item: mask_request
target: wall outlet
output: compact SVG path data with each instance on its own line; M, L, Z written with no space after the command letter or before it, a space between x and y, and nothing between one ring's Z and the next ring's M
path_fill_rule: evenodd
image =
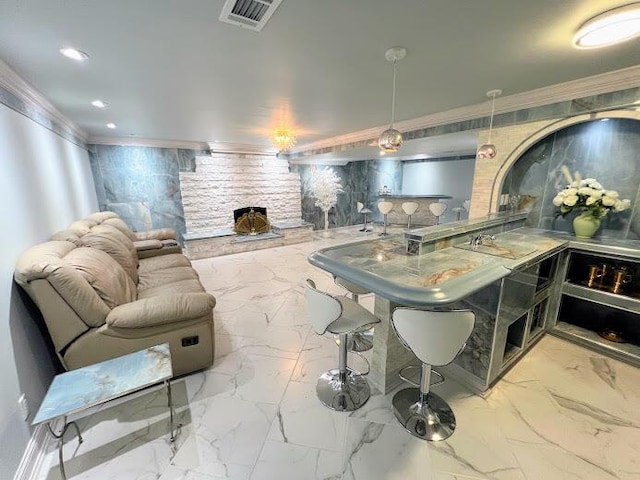
M18 401L22 414L23 420L27 420L28 419L30 414L28 402L25 394L22 394L19 399Z

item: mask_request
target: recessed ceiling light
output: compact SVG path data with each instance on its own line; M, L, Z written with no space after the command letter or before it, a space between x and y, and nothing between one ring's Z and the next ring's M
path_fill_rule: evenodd
M82 51L73 48L67 47L66 47L59 50L61 54L69 58L79 61L86 60L84 59L90 58L88 54Z
M573 38L573 43L576 48L585 49L599 48L623 42L634 38L640 35L640 3L634 3L607 11L592 18L582 25Z
M106 127L110 129L115 129L117 127L115 123L111 122L106 124Z
M98 99L91 101L91 105L92 105L97 108L104 108L108 105L102 101Z

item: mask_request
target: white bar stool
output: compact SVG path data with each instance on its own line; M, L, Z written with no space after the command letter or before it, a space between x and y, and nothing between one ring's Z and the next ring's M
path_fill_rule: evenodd
M431 212L436 218L436 225L439 224L439 220L440 216L442 216L447 209L447 204L439 202L437 202L429 204L429 209Z
M367 222L368 214L372 213L373 212L369 208L365 208L364 203L360 202L357 202L357 212L363 214L364 216L364 223L363 228L358 231L363 232L368 232L373 231L367 227Z
M452 211L456 213L456 221L459 221L461 218L461 213L465 210L461 207L457 207L452 209Z
M416 202L403 202L401 206L404 212L404 213L408 215L408 220L407 229L411 229L411 216L418 210L419 204Z
M356 331L367 325L377 324L380 320L363 307L354 301L344 296L333 297L327 293L317 290L316 285L311 279L307 279L305 293L312 326L315 332L320 335L328 332L340 335L339 356L339 367L325 372L318 380L316 387L317 396L324 405L331 409L339 411L353 411L364 405L370 397L370 388L365 378L358 372L351 370L347 365L347 335Z
M392 402L395 416L407 431L418 438L434 441L444 440L453 434L456 425L454 413L446 402L440 397L430 392L431 366L442 366L452 362L463 349L474 327L475 315L471 310L437 311L427 311L401 307L395 309L392 315L392 324L402 343L415 354L422 363L419 388L409 388L401 390L394 395ZM401 373L401 378L406 379Z
M393 207L393 203L391 202L386 201L382 201L377 204L379 211L383 214L384 218L384 221L383 232L378 235L383 236L389 235L387 233L387 218L388 214L392 211Z
M367 326L360 330L356 331L348 336L347 343L348 350L356 352L362 352L367 351L373 348L373 343L372 339L373 335L373 329ZM335 283L350 292L353 301L358 302L359 300L359 295L363 295L371 293L371 291L354 284L340 277L334 277Z

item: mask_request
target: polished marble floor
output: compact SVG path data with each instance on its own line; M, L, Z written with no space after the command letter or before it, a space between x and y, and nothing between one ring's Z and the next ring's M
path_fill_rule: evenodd
M315 382L320 373L337 365L337 348L330 337L319 337L309 328L302 281L312 277L321 288L335 293L344 293L327 274L309 265L305 256L322 246L364 238L356 229L340 229L328 237L318 234L315 242L193 261L207 290L216 296L216 362L210 369L176 380L173 391L183 428L176 446L168 444L168 418L165 393L161 388L79 420L85 440L81 445L72 437L65 446L65 462L69 479L168 480L312 480L316 479L399 480L464 480L475 479L514 480L640 479L640 370L547 335L510 371L484 399L451 380L433 389L450 403L458 420L457 432L445 442L431 443L415 439L399 427L390 409L391 395L375 394L363 408L350 414L334 412L323 407L315 397ZM55 450L45 460L38 480L60 479ZM360 299L367 308L373 309L373 296ZM354 357L356 369L363 363Z

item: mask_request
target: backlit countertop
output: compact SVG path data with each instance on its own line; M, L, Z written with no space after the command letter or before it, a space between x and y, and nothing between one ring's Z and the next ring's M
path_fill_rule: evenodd
M421 307L448 304L459 300L510 274L512 270L533 264L542 257L560 251L566 247L569 241L567 236L546 235L545 231L522 228L496 235L495 248L480 245L477 249L464 245L450 247L419 255L407 255L404 237L400 235L323 249L313 253L308 257L311 264L365 288L385 298L403 305ZM504 256L486 253L492 251Z

